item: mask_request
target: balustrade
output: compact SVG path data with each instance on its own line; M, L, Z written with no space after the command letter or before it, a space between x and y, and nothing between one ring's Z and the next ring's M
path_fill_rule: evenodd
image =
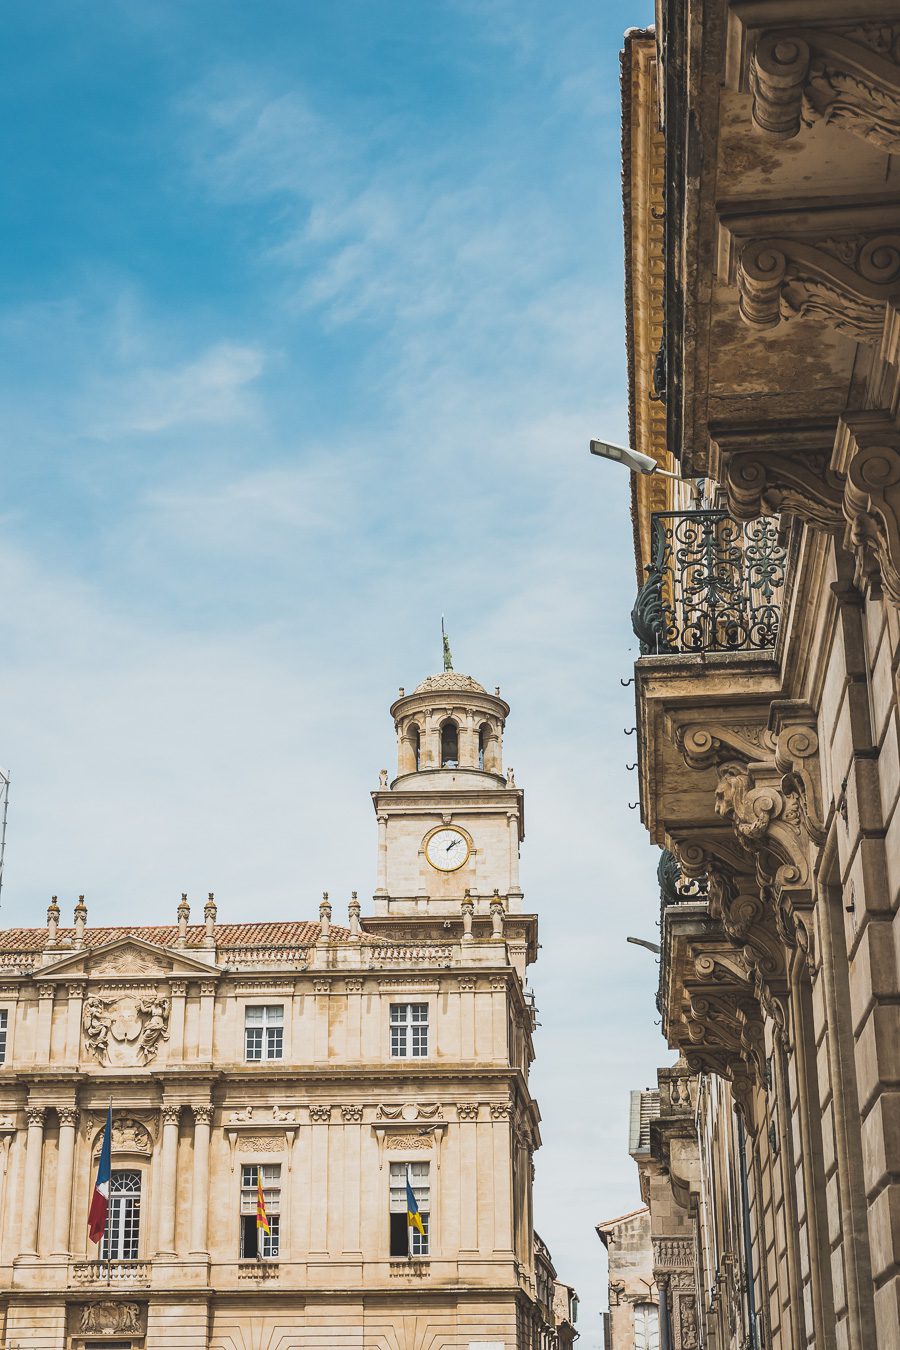
M786 559L776 518L763 516L748 522L739 522L722 509L656 513L651 517L651 560L632 612L632 624L643 654L661 654L774 649L779 631Z

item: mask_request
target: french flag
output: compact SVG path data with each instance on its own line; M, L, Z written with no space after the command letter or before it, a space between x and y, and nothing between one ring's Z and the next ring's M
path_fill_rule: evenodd
M112 1109L110 1102L99 1161L95 1186L88 1216L89 1238L93 1243L100 1243L105 1233L109 1203L111 1160Z

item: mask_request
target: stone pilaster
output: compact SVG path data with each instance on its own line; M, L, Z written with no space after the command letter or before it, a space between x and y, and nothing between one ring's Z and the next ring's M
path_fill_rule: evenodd
M21 1241L20 1256L33 1258L37 1256L37 1247L40 1212L44 1133L46 1108L42 1106L30 1106L26 1109L27 1129L25 1171L22 1200Z
M174 1104L165 1104L162 1108L162 1135L159 1156L159 1178L160 1194L158 1214L158 1234L157 1243L158 1255L175 1257L175 1216L178 1131L181 1107Z
M69 1251L73 1181L73 1170L76 1132L79 1120L79 1110L73 1106L57 1107L59 1134L53 1232L53 1250L55 1254L67 1255Z

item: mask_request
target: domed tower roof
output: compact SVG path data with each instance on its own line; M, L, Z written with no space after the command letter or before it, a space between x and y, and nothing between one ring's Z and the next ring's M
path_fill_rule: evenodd
M472 677L453 670L447 670L427 677L412 691L414 695L447 691L466 691L484 694L488 691Z

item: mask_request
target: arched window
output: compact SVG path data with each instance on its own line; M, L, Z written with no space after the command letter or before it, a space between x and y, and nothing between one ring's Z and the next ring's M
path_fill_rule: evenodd
M413 723L409 728L408 735L412 751L415 771L418 771L420 767L420 753L421 741L420 730L417 724Z
M458 768L458 731L457 724L452 719L448 719L441 725L441 767Z
M634 1342L635 1350L659 1350L659 1313L657 1305L649 1302L636 1302L633 1309L634 1317Z

